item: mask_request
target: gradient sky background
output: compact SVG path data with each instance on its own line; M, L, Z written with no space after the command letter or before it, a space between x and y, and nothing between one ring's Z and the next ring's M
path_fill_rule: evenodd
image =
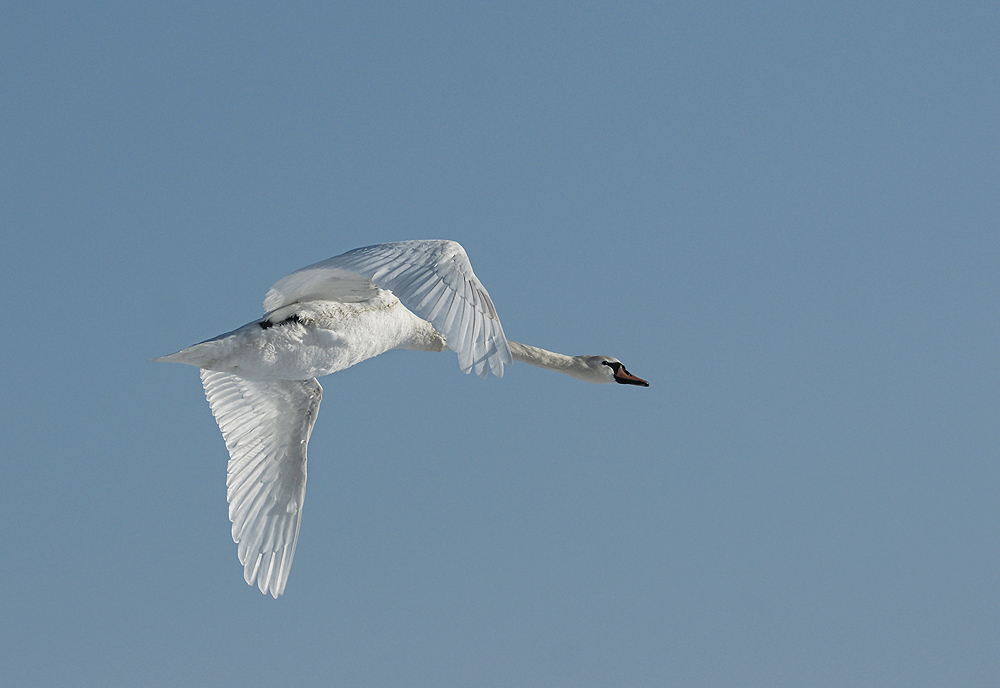
M1000 278L1000 11L996 2L596 3L6 3L1 11L0 109L3 330L3 442L0 662L6 683L21 686L335 685L342 686L995 686L1000 684ZM500 380L461 375L454 356L397 351L322 380L326 394L310 447L309 482L301 535L286 594L277 601L244 584L225 509L226 451L193 369L148 361L258 318L266 289L285 273L360 245L412 238L453 238L464 244L511 338L563 352L615 354L652 387L595 386L518 364Z

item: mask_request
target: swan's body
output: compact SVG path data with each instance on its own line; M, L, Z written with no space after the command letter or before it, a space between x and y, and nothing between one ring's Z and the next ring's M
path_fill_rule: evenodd
M297 539L306 483L306 449L323 391L316 379L396 348L430 351L455 350L463 372L502 377L504 366L516 360L560 372L591 382L614 382L645 386L649 383L630 374L616 358L605 356L567 356L507 340L489 295L474 274L464 249L454 241L407 241L360 248L294 272L278 281L264 298L265 317L232 331L157 360L198 366L210 406L224 436L230 455L227 481L233 537L237 543L247 582L276 597L284 591Z

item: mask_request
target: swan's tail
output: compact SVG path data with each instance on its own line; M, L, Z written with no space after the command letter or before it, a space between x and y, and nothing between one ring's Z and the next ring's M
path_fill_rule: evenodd
M199 368L214 369L220 357L221 352L219 342L215 340L210 340L183 349L175 353L153 359L154 362L175 362L194 366Z

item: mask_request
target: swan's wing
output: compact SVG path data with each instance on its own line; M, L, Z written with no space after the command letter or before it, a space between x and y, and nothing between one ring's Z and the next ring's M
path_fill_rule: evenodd
M223 434L230 456L227 474L227 494L233 539L238 545L239 560L244 565L246 582L277 598L284 590L296 545L305 493L307 446L322 397L322 388L315 379L300 381L279 380L257 381L203 369L201 376L209 404Z
M390 290L408 308L429 322L446 337L448 346L458 354L461 369L467 373L474 369L483 378L490 369L497 377L502 376L504 364L511 364L511 353L495 308L485 288L475 275L465 250L457 242L442 240L419 240L381 244L357 249L299 270L279 280L269 291L264 302L265 311L270 311L288 304L313 298L341 300L348 284L352 285L352 294L360 293L361 288L348 277L357 274L378 288Z
M269 291L264 300L264 308L267 313L286 305L312 300L330 300L348 303L358 303L373 299L379 291L369 278L358 273L332 267L321 268L325 263L318 263L292 273L281 279Z

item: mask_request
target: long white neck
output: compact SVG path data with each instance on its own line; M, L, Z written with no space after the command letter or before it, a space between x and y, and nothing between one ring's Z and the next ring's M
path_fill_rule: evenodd
M536 347L508 340L511 353L514 360L526 363L538 367L556 371L590 382L595 382L593 371L582 361L578 358L557 353Z

